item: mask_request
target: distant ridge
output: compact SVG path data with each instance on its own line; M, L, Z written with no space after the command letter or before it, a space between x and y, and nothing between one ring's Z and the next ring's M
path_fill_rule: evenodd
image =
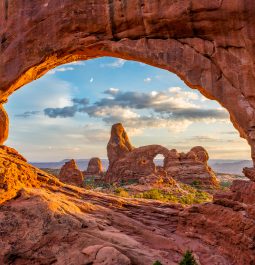
M209 159L209 164L215 172L219 173L234 174L242 175L242 169L245 167L252 167L252 161L250 160L238 160L218 159ZM65 159L58 162L31 162L29 163L38 168L42 168L59 169L63 166L65 162L69 161L71 159ZM89 159L76 159L77 164L81 171L87 169ZM108 159L102 159L102 163L105 171L108 167ZM160 164L161 160L159 160L155 162Z

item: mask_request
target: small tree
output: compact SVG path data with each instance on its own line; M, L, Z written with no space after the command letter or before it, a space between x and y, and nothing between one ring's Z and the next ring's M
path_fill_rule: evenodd
M191 251L186 251L186 253L184 255L182 261L178 264L181 265L198 265Z

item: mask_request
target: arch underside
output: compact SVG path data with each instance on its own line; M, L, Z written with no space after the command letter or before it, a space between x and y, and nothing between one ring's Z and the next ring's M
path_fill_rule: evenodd
M246 139L251 147L253 160L255 161L255 92L254 88L255 80L254 60L255 54L255 14L255 7L251 0L234 1L230 0L207 1L185 0L178 1L152 0L109 1L93 0L89 1L85 0L78 1L64 0L60 5L58 0L46 1L10 1L6 9L6 1L0 0L0 103L5 103L10 95L24 85L38 78L54 67L69 62L94 58L104 56L111 56L141 62L170 71L176 74L190 87L198 90L209 99L217 100L229 112L231 121L242 137ZM0 128L5 128L8 124L8 118L6 122L2 121ZM4 136L0 135L0 143L4 141L8 133Z

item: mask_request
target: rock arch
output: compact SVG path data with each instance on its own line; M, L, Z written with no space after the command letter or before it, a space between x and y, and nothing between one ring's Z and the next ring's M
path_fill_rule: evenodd
M254 65L255 57L255 8L253 0L224 0L208 1L186 0L128 0L84 0L76 1L66 0L12 1L0 0L0 104L4 104L12 93L24 85L38 78L54 67L61 64L77 60L84 60L104 56L111 56L143 62L176 73L190 87L198 90L209 99L217 100L230 114L230 118L241 137L246 138L251 147L253 161L255 161L255 69ZM0 126L5 129L8 125L7 117L1 108L0 113L6 119ZM1 131L0 138L1 143L5 140L7 133L2 135Z

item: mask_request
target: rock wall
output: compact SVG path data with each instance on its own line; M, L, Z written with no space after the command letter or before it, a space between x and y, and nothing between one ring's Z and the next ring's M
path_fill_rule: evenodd
M176 179L188 184L191 184L196 181L198 185L215 186L219 184L214 173L207 163L209 157L207 151L202 147L193 147L187 154L183 153L179 153L175 150L170 150L160 145L151 145L135 148L133 147L129 149L125 146L131 147L132 146L129 140L126 132L123 126L119 123L112 126L111 135L107 148L108 152L108 158L111 162L106 175L106 180L109 182L117 182L133 180L138 180L146 178L149 179L155 179L157 176L161 178L163 176ZM154 159L159 154L164 156L164 167L155 166Z
M114 0L110 1L94 0L89 1L85 0L76 1L68 0L54 0L46 2L42 0L34 1L12 1L0 0L0 103L4 103L13 92L28 83L38 78L51 69L61 64L77 60L84 60L101 56L113 56L142 62L174 72L185 81L187 85L198 90L207 97L218 101L230 114L231 121L242 137L246 138L251 147L252 157L255 162L255 69L254 65L255 57L255 6L253 0L224 0L208 1L186 0L175 1L157 0ZM1 124L2 128L6 126Z

